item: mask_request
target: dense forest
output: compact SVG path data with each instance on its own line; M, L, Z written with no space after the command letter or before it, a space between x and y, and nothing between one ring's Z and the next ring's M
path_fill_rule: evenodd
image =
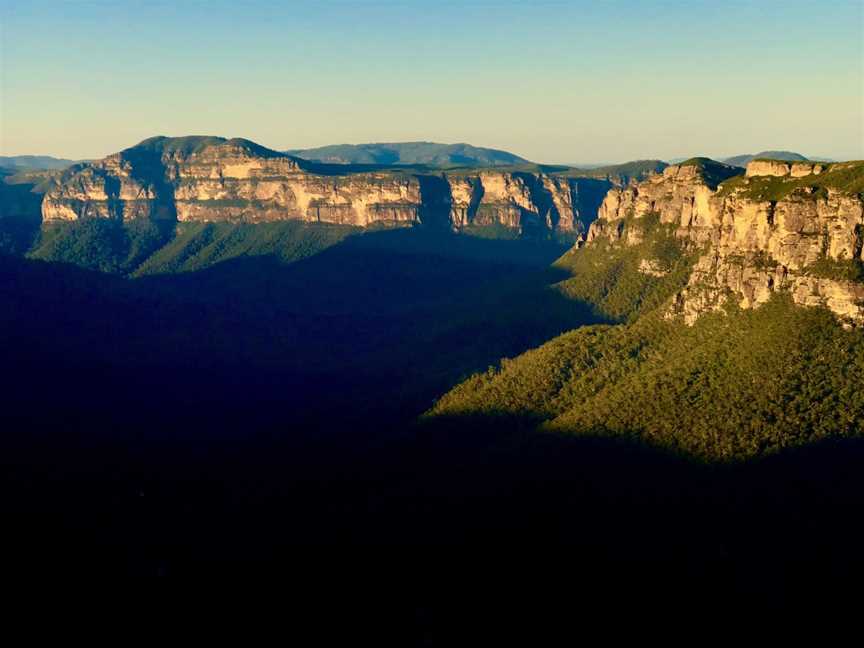
M565 334L532 351L466 381L439 401L433 412L437 415L524 417L544 431L608 437L622 437L710 460L742 459L835 437L861 436L864 419L864 394L860 388L864 375L864 340L860 333L840 329L830 313L797 307L779 296L758 310L711 314L690 327L651 314L630 325L584 327Z

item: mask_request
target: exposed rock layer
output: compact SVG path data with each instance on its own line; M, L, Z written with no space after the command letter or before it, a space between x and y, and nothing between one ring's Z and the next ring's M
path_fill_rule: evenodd
M184 221L237 221L258 222L296 219L306 221L368 226L377 223L413 224L417 223L459 229L474 226L498 225L517 232L541 231L582 234L593 217L599 198L612 184L609 180L555 177L539 172L480 170L475 172L445 173L380 170L354 172L332 165L322 165L266 149L246 140L223 140L219 138L156 138L96 162L72 166L46 194L41 209L44 221L71 220L87 217L126 219L143 218Z
M756 160L748 164L746 176L718 182L729 168L715 163L684 164L669 167L661 174L627 187L610 189L588 234L588 244L601 237L626 244L635 243L641 229L627 227L628 219L638 219L653 212L691 247L702 250L686 288L677 296L669 314L681 314L691 324L701 313L722 308L730 299L747 309L766 302L777 291L787 291L797 304L826 306L848 324L864 325L864 285L857 274L864 256L864 200L858 187L864 175L864 163L857 162L833 164L793 163Z

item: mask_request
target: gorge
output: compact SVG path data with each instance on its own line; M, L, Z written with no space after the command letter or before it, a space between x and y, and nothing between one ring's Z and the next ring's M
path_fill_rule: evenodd
M849 326L864 323L864 288L861 271L864 221L861 193L862 163L836 163L759 159L748 162L746 170L700 157L671 166L632 162L627 175L615 167L591 171L528 164L517 167L427 167L320 163L271 150L247 140L192 136L179 138L156 137L98 161L76 164L42 182L42 226L96 219L114 223L244 224L292 222L366 228L421 225L427 228L492 236L554 238L577 245L640 244L645 224L656 219L688 253L698 254L688 279L667 309L669 317L679 313L691 325L700 314L721 308L731 299L744 308L765 303L776 290L790 293L796 304L826 306ZM664 263L656 258L640 259L640 272L664 276Z

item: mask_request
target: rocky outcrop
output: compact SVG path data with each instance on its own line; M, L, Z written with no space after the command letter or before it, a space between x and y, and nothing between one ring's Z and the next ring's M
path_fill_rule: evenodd
M596 205L592 205L591 189L601 183L606 190L612 183L592 179L557 177L539 173L482 171L474 175L456 174L445 174L452 195L451 221L455 227L499 225L524 231L549 231L581 233L586 231L596 212Z
M92 218L262 222L293 219L368 227L374 223L423 224L458 229L496 225L521 233L537 231L581 234L594 217L598 182L606 190L612 182L525 172L485 170L466 173L415 173L404 170L380 170L356 172L333 165L319 164L261 147L245 139L194 138L155 138L96 162L76 165L67 170L44 196L42 211L44 221Z
M137 146L96 162L71 167L45 196L42 209L43 220L70 220L85 217L126 219L145 218L184 221L244 221L255 222L294 219L366 226L377 221L412 222L419 220L420 186L416 179L392 174L372 173L344 176L310 173L307 162L240 140L224 140L191 149L173 149L168 139L162 147Z
M600 236L616 240L623 237L626 243L635 244L641 242L642 230L637 228L624 228L625 219L641 218L648 214L658 213L661 223L674 225L680 229L682 236L701 241L709 236L714 217L709 204L719 182L740 173L740 169L703 159L697 159L692 163L668 166L661 174L655 175L642 182L611 189L598 210L598 218L590 227L587 237L588 243Z
M817 162L808 162L771 160L755 159L747 164L746 169L746 174L748 177L755 176L769 176L782 177L791 175L793 177L802 177L813 174L817 175L825 169L825 164Z
M749 163L745 176L731 177L722 165L705 161L669 167L659 176L626 188L614 188L609 192L587 237L588 244L601 239L629 244L641 241L642 229L626 227L629 221L653 213L691 249L701 251L686 287L676 298L669 313L682 316L691 324L704 312L720 309L730 301L749 309L765 302L777 291L786 291L797 304L826 306L847 324L864 325L864 286L859 275L864 257L864 201L859 188L864 185L864 163L793 163L758 160Z

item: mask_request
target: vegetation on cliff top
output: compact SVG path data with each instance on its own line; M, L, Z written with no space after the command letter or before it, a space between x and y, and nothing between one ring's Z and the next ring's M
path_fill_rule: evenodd
M631 180L640 180L669 166L661 160L641 160L586 169L563 165L537 164L507 152L463 144L447 145L424 142L358 145L338 145L311 149L280 152L243 138L229 139L217 136L186 136L178 137L154 136L120 152L127 158L134 161L137 172L150 176L148 181L163 182L159 159L164 155L187 156L200 153L211 147L235 146L251 156L267 158L280 157L291 158L307 173L330 176L339 176L355 174L379 174L385 177L407 178L419 174L446 174L454 176L472 176L484 170L511 173L547 174L567 178L582 178L607 180L624 185ZM78 173L95 171L90 162L70 163L63 165L62 183L71 179Z
M226 138L215 136L189 136L177 137L155 136L146 139L127 149L125 151L138 150L156 152L160 154L169 153L180 153L186 155L197 153L211 146L220 145L228 142Z
M505 172L543 173L565 177L610 179L625 183L631 179L641 180L653 173L661 172L668 164L660 160L638 160L586 169L569 166L534 163L508 152L464 144L449 145L424 142L325 146L314 149L297 149L280 153L243 138L228 139L214 136L196 136L174 137L157 136L145 140L125 151L148 151L163 154L180 153L186 155L200 152L210 146L238 143L252 154L267 157L284 155L297 156L309 172L327 175L340 175L348 173L388 172L401 173L443 171L452 175L472 175L483 169Z
M664 161L653 159L639 160L587 169L579 168L571 168L559 174L569 177L581 177L609 179L625 184L631 180L641 181L650 175L661 172L669 165Z
M341 164L416 165L425 165L441 167L454 166L492 166L530 164L526 159L506 151L488 148L478 147L463 143L455 144L444 144L429 142L397 142L393 143L346 144L322 146L317 148L288 150L287 153L312 161Z
M725 181L720 186L719 196L735 195L752 200L767 201L776 201L785 199L794 193L803 192L802 195L824 196L829 189L853 195L864 195L864 160L838 163L825 163L825 170L820 173L794 178L790 176L738 176Z
M744 168L751 161L755 159L766 159L786 161L806 161L808 158L796 152L777 150L770 150L752 154L744 154L731 157L721 160L723 163Z
M136 145L124 150L123 153L138 152L147 152L156 153L160 155L170 154L192 155L203 151L210 147L226 145L239 147L252 155L260 157L284 157L286 154L273 150L245 138L227 138L215 136L188 136L176 137L156 136L144 140Z
M705 157L694 157L680 163L679 166L692 166L697 168L701 176L710 187L715 188L721 183L731 177L737 176L743 173L743 170L737 167L727 165Z
M698 157L693 157L680 162L677 166L695 166L698 168L703 168L713 166L725 166L710 158L696 156Z
M484 169L480 167L448 167L441 170L448 176L475 176L480 172L486 170L507 173L521 173L544 174L555 177L578 180L583 179L601 182L606 181L618 184L626 184L632 180L641 181L653 174L661 172L669 165L659 160L640 160L621 164L590 168L580 168L563 165L533 164L535 163L500 166L490 169Z

